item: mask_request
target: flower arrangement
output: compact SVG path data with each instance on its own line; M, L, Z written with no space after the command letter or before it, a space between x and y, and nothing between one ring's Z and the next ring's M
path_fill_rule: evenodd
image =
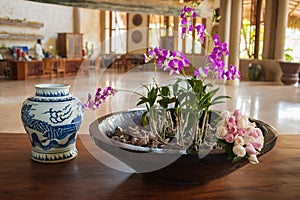
M222 43L218 35L213 36L205 29L203 24L193 25L193 21L196 17L196 7L200 4L193 2L191 7L184 7L180 15L181 21L181 36L183 38L189 35L196 35L195 40L202 44L208 39L208 44L212 44L212 51L207 54L207 61L205 66L194 66L182 52L178 51L171 51L160 47L150 48L145 56L145 63L153 63L155 71L152 84L148 85L143 85L146 90L146 93L133 92L140 96L137 106L141 105L145 105L146 109L142 116L142 124L149 127L150 131L140 137L131 135L128 140L124 140L125 133L119 127L116 129L117 133L114 138L123 135L119 141L136 145L147 145L162 148L166 146L174 148L174 146L188 153L198 153L199 157L207 154L213 148L220 147L227 150L228 156L234 163L242 158L248 158L251 163L258 163L257 156L263 145L263 137L262 133L259 129L237 110L232 113L227 111L223 112L221 121L217 123L216 128L213 130L214 123L210 121L210 116L214 112L210 107L216 104L222 103L230 96L216 95L219 89L214 87L212 83L212 79L240 79L240 73L235 66L231 65L225 67L224 57L229 55L229 51L226 43ZM97 109L101 103L105 101L108 96L112 95L117 91L110 87L106 87L101 94L101 88L98 89L94 98L89 94L87 103L83 105L83 108ZM156 81L155 74L157 70L169 71L170 75L175 74L179 76L174 83L167 85L161 85ZM193 76L187 76L185 72L185 68L192 68L194 73ZM212 24L218 19L214 16ZM144 141L141 143L136 143L136 141Z
M257 128L255 123L251 123L246 116L241 114L240 110L236 110L232 113L225 111L221 114L222 118L217 124L216 137L220 139L220 143L224 145L224 148L226 148L230 158L236 161L242 158L248 158L249 162L253 164L258 163L257 156L261 150L263 146L264 142L264 137L262 133L261 129Z

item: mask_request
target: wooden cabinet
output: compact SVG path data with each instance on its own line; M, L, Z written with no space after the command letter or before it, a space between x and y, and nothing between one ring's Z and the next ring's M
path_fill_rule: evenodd
M7 67L7 61L2 59L1 61L0 59L0 78L4 77L3 78L6 76L5 75L5 70Z
M68 58L82 58L82 50L83 46L82 41L82 34L68 33L58 33L58 37L57 44L58 54L63 57Z

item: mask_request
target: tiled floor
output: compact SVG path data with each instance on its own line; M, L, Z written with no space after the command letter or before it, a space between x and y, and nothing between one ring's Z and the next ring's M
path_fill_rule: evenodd
M118 89L127 90L137 90L141 88L141 85L151 81L153 73L141 68L137 68L126 73L116 72L112 70L101 70L96 73L93 71L89 77L84 76L74 77L46 79L22 81L15 81L0 79L0 132L19 133L24 133L20 117L20 111L23 101L28 97L34 94L34 85L40 83L66 83L71 85L71 92L85 102L88 91L93 91L98 86L102 86L110 85ZM284 86L280 83L260 82L243 82L242 80L238 86L223 84L217 84L220 88L220 94L225 94L233 97L224 104L217 106L216 109L221 110L225 109L232 110L237 107L244 113L254 118L263 120L269 123L277 129L280 134L293 134L300 133L300 86ZM107 102L96 112L89 111L85 112L84 120L79 134L88 134L88 127L90 123L98 117L112 112L134 108L136 103L137 98L129 92L123 91L119 91L111 100ZM171 78L168 73L157 73L158 82L163 83L169 82Z

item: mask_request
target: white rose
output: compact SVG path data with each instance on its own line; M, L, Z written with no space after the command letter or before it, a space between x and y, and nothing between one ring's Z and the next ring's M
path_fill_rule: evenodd
M217 127L221 126L225 126L226 124L226 123L225 119L222 119L222 120L218 122Z
M256 155L254 154L250 154L250 157L248 159L251 164L258 164L259 162Z
M244 137L244 142L245 144L249 144L255 141L255 138L252 136L247 135L245 136Z
M263 136L259 136L257 139L257 143L258 142L261 144L261 148L258 148L259 151L261 151L262 147L263 149L264 141L264 137Z
M235 145L233 148L233 153L238 156L240 157L244 157L246 155L246 151L244 147L240 145Z
M246 135L248 135L252 132L253 132L255 128L251 127L252 126L247 126L246 129Z
M239 119L237 122L239 128L246 128L248 125L248 118L245 116L243 116L240 118Z
M264 143L264 137L262 136L260 136L258 140L263 146Z
M247 131L249 132L254 131L255 127L256 129L256 124L253 122L252 124L249 120L246 126Z
M242 136L236 135L235 139L235 143L233 144L238 145L239 145L243 146L245 144L244 140Z
M220 139L224 139L224 138L227 134L228 133L227 129L223 126L219 126L217 129L216 133L216 137Z
M222 119L226 119L230 117L232 114L228 111L226 110L222 112L221 115Z

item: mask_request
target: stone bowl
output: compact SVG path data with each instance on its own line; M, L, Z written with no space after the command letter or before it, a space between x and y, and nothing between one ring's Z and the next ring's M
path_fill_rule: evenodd
M151 148L131 145L116 141L106 136L106 134L114 131L117 126L121 127L136 126L143 128L141 124L141 117L144 110L137 109L123 112L112 113L99 118L92 123L89 128L90 135L97 146L121 161L136 171L136 173L142 173L145 178L155 179L161 181L178 184L202 184L215 179L223 177L249 163L247 159L244 159L233 163L227 159L227 154L224 150L216 149L211 150L205 157L199 158L198 154L191 154L178 150ZM276 130L270 125L262 121L254 119L251 119L262 131L264 135L264 146L259 157L270 151L275 145L278 134Z

